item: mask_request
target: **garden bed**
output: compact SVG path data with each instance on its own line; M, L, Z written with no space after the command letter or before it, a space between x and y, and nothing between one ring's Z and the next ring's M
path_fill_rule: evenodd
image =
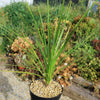
M0 34L1 41L0 48L0 52L4 52L5 51L8 57L7 70L10 71L14 71L19 72L13 75L19 76L16 78L19 78L25 81L29 81L29 82L33 80L39 78L39 77L32 74L33 73L38 74L41 78L41 76L45 76L47 73L42 75L41 72L45 72L41 70L44 69L50 69L52 68L48 68L48 61L51 61L46 57L49 57L48 52L50 51L50 54L51 54L53 48L56 48L54 47L48 51L49 47L45 48L43 44L47 45L48 43L51 43L51 47L57 44L56 51L57 49L59 52L59 48L62 47L62 42L66 41L67 38L77 25L77 24L82 18L84 11L87 9L85 5L84 7L74 5L69 12L70 19L69 17L66 21L67 13L68 12L64 12L64 15L62 15L61 21L60 25L59 25L60 7L61 6L54 7L50 7L50 20L51 25L50 29L52 34L53 35L49 37L48 32L49 34L48 22L46 22L47 16L47 12L45 8L47 8L48 7L44 4L40 4L39 6L41 10L41 15L43 18L43 25L41 25L40 20L38 9L37 8L39 7L35 6L35 7L31 6L32 13L37 21L39 32L35 28L34 22L25 4L26 3L20 2L22 3L15 3L2 9L4 10L0 12L1 16L0 15L2 25L0 26L0 30L1 36ZM60 83L64 88L64 90L63 95L68 96L74 100L99 100L100 94L100 43L100 39L99 35L100 31L99 24L99 17L96 16L96 18L92 16L88 17L85 17L84 19L76 29L73 33L63 51L57 58L55 58L56 56L55 52L53 51L54 53L51 58L54 58L52 61L56 59L55 63L55 68L53 65L54 71L54 75L53 79L54 79ZM63 33L61 41L61 43L56 41L56 37L53 41L55 31L58 26L60 26L59 31L60 34L60 30L62 34ZM38 32L42 36L43 32L44 30L45 35L43 40L45 40L45 42L41 44L41 48L39 48L38 43L36 40L35 36L35 34L38 40L39 36L37 34ZM45 55L46 58L44 59L44 55L42 55L45 50L47 49L47 51ZM75 13L79 10L83 14L79 13ZM48 42L49 38L51 38L50 40L51 42ZM40 44L41 43L41 39L39 39ZM66 9L67 5L63 8ZM57 43L54 45L53 44L53 43ZM64 31L62 32L62 28ZM38 68L36 67L34 66L38 66ZM6 30L11 29L8 31ZM8 40L11 39L11 41ZM65 23L65 28L64 26Z

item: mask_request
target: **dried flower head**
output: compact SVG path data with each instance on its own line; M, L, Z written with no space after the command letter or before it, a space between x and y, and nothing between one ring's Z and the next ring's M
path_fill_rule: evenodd
M32 40L31 40L27 37L23 38L19 37L18 38L17 40L16 38L11 46L11 50L13 50L15 52L19 51L19 53L23 52L24 53L23 49L26 50L28 49L26 48L30 48L30 44L33 44Z

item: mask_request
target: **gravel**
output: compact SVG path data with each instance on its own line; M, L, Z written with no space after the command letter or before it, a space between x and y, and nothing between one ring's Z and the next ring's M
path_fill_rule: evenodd
M30 88L31 92L38 96L46 98L49 98L54 97L62 93L62 89L60 84L57 82L52 80L48 86L45 85L44 82L45 84L44 80L36 80L31 84Z

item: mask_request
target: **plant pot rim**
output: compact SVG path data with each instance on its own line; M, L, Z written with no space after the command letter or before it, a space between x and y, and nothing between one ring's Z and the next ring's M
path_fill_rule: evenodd
M62 89L60 94L54 97L49 98L43 97L38 96L33 93L30 88L30 87L33 82L30 82L29 88L30 94L34 95L36 97L41 99L39 100L43 99L43 100L47 99L47 100L51 99L49 100L53 99L56 100L54 99L62 95L63 91L63 86L61 84L55 80L52 80L58 83L59 84L60 84L61 88ZM41 79L35 79L38 80L43 80Z

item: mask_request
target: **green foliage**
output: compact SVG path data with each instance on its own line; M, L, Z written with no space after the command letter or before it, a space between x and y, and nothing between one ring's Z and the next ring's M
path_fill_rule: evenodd
M97 9L98 11L97 12L97 16L100 20L100 2L96 4L98 5Z
M6 47L8 43L9 45L9 41L5 38L4 38L3 34L8 35L6 31L2 29L0 31L0 35L2 38L2 43L0 47L1 52L6 50Z
M2 49L2 51L5 51L7 46L7 45L11 45L13 42L12 41L9 41L9 39L8 38L11 38L13 40L15 39L16 36L17 35L13 34L13 32L9 32L8 29L11 29L12 28L13 29L13 26L9 24L4 25L4 28L0 29L0 35L3 38L3 41L1 47L0 47ZM7 30L5 30L5 27L7 28ZM16 29L14 29L16 31ZM2 25L3 26L3 25Z
M8 16L9 21L12 22L13 25L17 26L22 22L25 24L32 24L32 18L26 6L26 3L22 2L17 2L19 3L13 3L5 7L5 12Z
M3 37L0 37L0 54L3 52L4 48L3 41Z
M50 0L49 3L51 6L54 6L59 4L63 2L63 0ZM47 0L34 0L34 4L38 4L42 3L46 4L47 2Z
M75 52L73 56L77 59L77 58L82 57L84 58L78 62L77 61L78 66L82 67L86 67L89 62L94 58L97 52L90 44L86 43L85 44L85 45L75 50ZM82 62L81 63L81 61L82 61ZM83 62L84 62L84 63L83 64Z
M96 20L96 28L95 33L96 33L99 40L100 40L100 19L98 17L94 20Z
M72 3L72 4L69 14L70 15L68 19L68 20L73 21L73 18L76 17L80 15L81 16L82 15L87 11L86 0L78 0L80 1L76 4ZM65 10L64 14L67 15L67 10L65 5Z
M75 34L74 40L75 38L75 40L79 40L80 38L83 39L88 36L92 33L96 32L93 30L96 30L96 24L94 23L96 23L95 19L89 17L85 17L85 19L81 22L80 26L76 29ZM79 20L80 20L81 16L76 16L78 17L74 18L74 21L72 22L73 28ZM97 34L94 34L90 40L87 41L91 41L96 38Z
M69 15L68 20L72 21L74 17L78 16L79 15L83 15L87 9L87 7L85 1L83 0L84 1L77 3L79 4L76 4L72 2L69 2L71 3L71 7L69 12L68 13L69 8L67 7L69 7L69 3L68 3L64 5L64 11L62 17L62 19L66 19L67 15L68 17ZM32 12L34 13L35 19L37 17L38 19L39 15L38 10L38 6L39 6L40 10L41 8L41 13L43 20L46 20L47 16L47 5L44 4L46 3L39 3L39 5L34 5L33 7L32 5L32 10L33 8ZM50 19L52 20L56 18L54 17L58 17L59 19L61 10L61 5L57 5L53 4L55 6L50 6L49 10L50 8ZM60 1L62 2L63 0Z
M81 6L87 6L88 4L88 0L79 0L78 4Z
M99 73L100 69L100 59L95 57L97 56L96 55L97 51L93 49L93 47L87 43L85 45L80 48L79 48L75 51L73 55L75 59L77 59L81 57L83 58L77 62L78 72L79 70L79 75L83 77L88 80L93 81L94 81L98 79L99 76L100 78L100 71Z
M24 2L21 2L17 3L13 3L10 5L9 5L4 8L0 9L0 25L1 23L3 28L1 29L0 30L0 34L3 38L3 42L1 46L0 45L1 52L5 52L6 50L7 45L10 45L14 42L12 41L11 43L8 38L9 38L11 38L13 41L16 37L16 36L12 31L8 32L9 29L15 31L13 32L19 33L22 37L23 33L22 35L23 32L26 36L31 36L31 35L33 32L33 23L32 18L27 8L25 3ZM5 29L6 26L6 31ZM7 38L4 38L7 37Z
M88 66L82 68L80 67L79 66L80 75L86 79L94 82L95 81L100 77L100 59L98 58L94 58L89 62L90 63L86 65Z

